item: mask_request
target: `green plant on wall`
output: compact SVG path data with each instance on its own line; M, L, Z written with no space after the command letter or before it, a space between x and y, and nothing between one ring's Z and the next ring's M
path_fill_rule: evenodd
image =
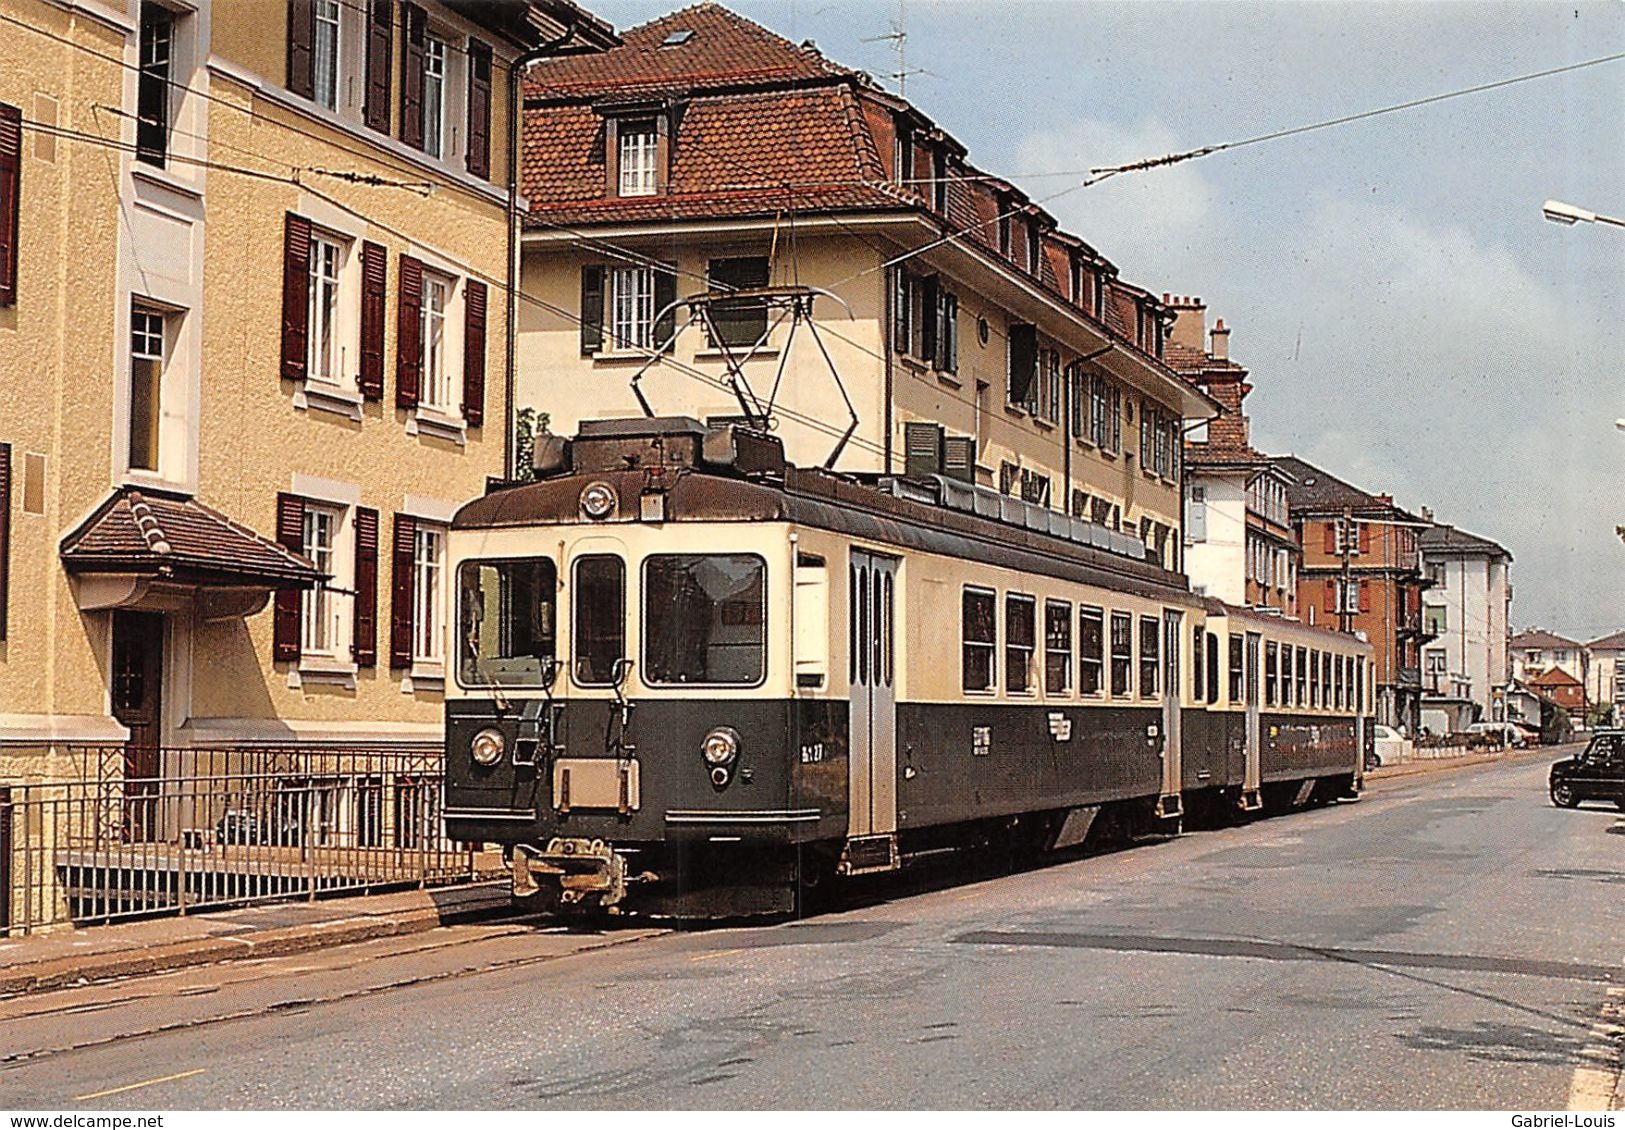
M523 407L516 413L516 432L514 478L518 481L532 481L535 476L533 461L535 438L537 434L548 432L550 425L550 414L545 412L538 413L533 407Z

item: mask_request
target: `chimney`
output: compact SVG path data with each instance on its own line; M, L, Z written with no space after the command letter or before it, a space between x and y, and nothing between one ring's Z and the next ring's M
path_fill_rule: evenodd
M1393 498L1391 494L1385 493L1374 495L1379 502L1385 505L1392 506L1393 504Z
M1434 513L1430 507L1426 506L1422 506L1419 511L1421 518L1431 524L1434 520Z
M1200 297L1176 296L1164 292L1163 303L1174 315L1175 319L1168 340L1198 353L1204 352L1204 341L1206 333L1205 306Z
M1217 360L1228 360L1228 343L1230 331L1221 317L1216 323L1211 333L1211 356Z

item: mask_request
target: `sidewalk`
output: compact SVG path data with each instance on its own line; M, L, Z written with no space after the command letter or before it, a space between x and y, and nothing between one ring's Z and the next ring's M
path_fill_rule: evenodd
M1394 765L1385 765L1364 775L1366 782L1377 782L1422 774L1427 774L1501 761L1518 763L1529 760L1556 760L1569 754L1569 746L1538 746L1520 749L1483 751L1450 758L1425 758L1410 760Z
M420 933L444 925L498 916L510 909L508 884L504 882L318 901L273 904L223 911L57 931L32 936L0 938L0 995L25 993L76 984L225 961L300 953L382 937Z

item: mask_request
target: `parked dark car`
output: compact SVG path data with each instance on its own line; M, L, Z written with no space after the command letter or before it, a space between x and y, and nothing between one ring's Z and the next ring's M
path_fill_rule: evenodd
M1553 803L1561 807L1574 807L1584 800L1609 800L1625 812L1625 730L1597 731L1584 751L1576 757L1560 760L1551 767L1549 778L1550 795Z

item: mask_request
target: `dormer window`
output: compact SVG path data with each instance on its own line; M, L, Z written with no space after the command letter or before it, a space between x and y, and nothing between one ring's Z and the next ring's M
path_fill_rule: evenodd
M647 196L656 194L658 185L657 171L658 167L659 141L657 125L654 119L638 119L619 122L617 142L618 172L618 195L624 197Z
M1012 235L1012 221L1009 211L1009 202L1002 198L998 202L1000 213L998 219L998 245L1000 254L1008 259L1011 255Z
M896 146L894 158L895 180L899 185L908 186L913 179L913 131L906 122L899 120L896 129Z
M940 213L945 213L947 205L947 162L945 153L938 149L933 155L933 208Z
M1040 233L1036 223L1029 221L1026 230L1027 238L1026 257L1027 261L1026 266L1028 272L1036 277L1040 274Z

